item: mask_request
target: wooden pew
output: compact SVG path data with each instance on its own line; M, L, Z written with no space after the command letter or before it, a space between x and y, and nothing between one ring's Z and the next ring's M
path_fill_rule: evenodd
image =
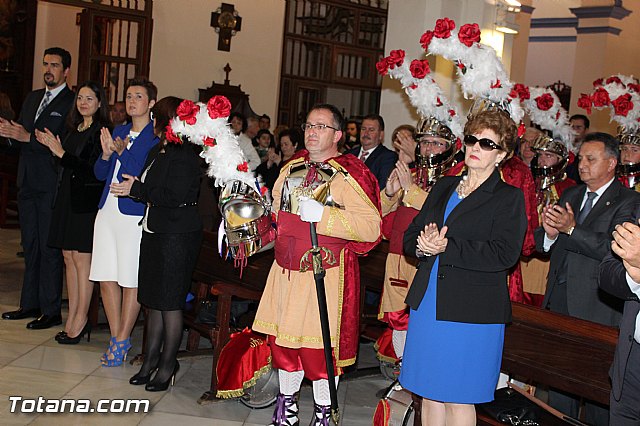
M502 366L502 371L529 383L546 385L609 406L610 383L608 375L618 337L618 330L613 328L513 302L513 322L506 327ZM478 417L478 425L499 425L479 410ZM555 424L548 419L543 424Z

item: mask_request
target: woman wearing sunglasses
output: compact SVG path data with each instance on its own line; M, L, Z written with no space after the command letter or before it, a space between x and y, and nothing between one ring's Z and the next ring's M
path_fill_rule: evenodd
M400 383L409 390L423 397L422 425L476 425L474 404L492 401L499 374L504 336L504 325L511 320L511 309L507 284L507 271L518 261L527 225L523 192L501 180L499 165L511 155L515 144L516 126L506 113L496 110L478 112L465 124L464 137L466 171L462 176L442 177L436 182L420 212L404 235L404 253L416 255L419 261L418 271L410 288L406 301L411 309Z

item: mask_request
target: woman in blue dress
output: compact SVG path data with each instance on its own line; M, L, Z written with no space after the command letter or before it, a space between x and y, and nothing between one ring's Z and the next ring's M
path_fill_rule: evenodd
M422 397L422 425L476 425L475 404L492 401L500 370L505 324L511 320L511 308L507 285L507 272L518 260L527 224L522 191L505 183L501 178L499 165L512 154L516 135L516 126L505 112L496 110L478 112L465 124L464 135L466 173L461 176L443 177L435 184L421 210L405 233L404 252L418 256L420 263L406 300L411 309L400 381L405 388Z

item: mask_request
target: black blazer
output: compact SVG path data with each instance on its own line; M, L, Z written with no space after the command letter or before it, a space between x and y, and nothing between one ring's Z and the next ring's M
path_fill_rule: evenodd
M139 181L134 182L130 192L131 196L147 203L147 226L153 233L183 233L197 231L202 229L202 223L198 211L197 204L200 186L201 169L198 155L196 151L196 146L191 144L177 145L170 143L163 147L159 143L150 151L145 164L144 170L148 170L143 183Z
M388 177L394 168L398 158L397 153L380 144L369 154L364 163L374 175L378 181L380 191L385 188ZM346 152L358 157L359 157L361 146L358 146Z
M507 283L507 272L518 261L527 226L523 191L501 181L500 172L496 169L489 178L457 206L443 223L445 209L460 180L461 176L441 177L431 190L424 205L405 233L404 240L404 254L415 256L418 235L427 224L434 222L440 227L448 225L447 237L448 241L446 251L440 254L437 285L436 318L442 320L472 323L508 323L511 319L511 308ZM418 270L407 296L406 303L413 309L417 309L426 291L435 256L419 258Z
M610 373L612 381L612 395L618 402L621 398L622 388L628 360L634 338L634 334L636 325L636 318L640 310L640 301L636 295L630 291L626 281L626 271L621 260L613 254L608 254L600 265L599 278L599 284L601 289L620 299L625 301L623 315L620 324L620 332L613 363ZM636 217L640 217L640 211L636 211Z
M18 169L17 183L18 187L27 187L33 190L45 192L51 192L55 191L57 181L58 165L48 147L41 144L36 140L35 129L42 131L46 128L63 140L66 134L66 119L75 99L75 95L66 85L63 90L53 99L41 114L35 122L35 116L46 89L36 90L27 95L22 107L18 121L31 135L30 141L26 143L18 143L20 147L20 157Z
M547 307L558 281L558 277L564 272L561 268L566 268L568 315L610 326L617 326L621 316L621 302L598 289L599 264L610 251L611 234L616 224L630 220L640 196L633 191L625 187L615 179L598 200L582 224L576 225L571 236L561 233L550 249L550 267L547 280L547 287L542 307ZM583 184L566 189L557 204L564 206L568 201L577 217L587 187ZM535 232L536 250L543 254L544 229L540 226Z
M102 153L100 138L100 130L102 126L99 122L94 122L87 131L81 132L74 131L68 135L63 144L63 148L65 148L65 153L60 160L60 166L71 171L71 183L70 194L71 208L74 213L84 213L97 212L99 202L102 192L104 186L104 182L97 179L93 171L93 167L97 159ZM82 139L78 152L69 152L65 143L72 137Z

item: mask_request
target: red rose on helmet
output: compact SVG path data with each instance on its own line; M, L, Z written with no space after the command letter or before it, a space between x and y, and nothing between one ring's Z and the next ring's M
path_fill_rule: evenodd
M616 76L612 76L608 78L607 79L605 83L605 84L618 83L616 84L624 85L620 78Z
M579 100L578 98L577 104L579 108L585 109L588 114L591 114L592 110L592 102L591 97L587 94L582 93L584 94L581 94Z
M405 54L404 50L399 49L397 50L392 50L387 58L387 63L390 69L393 69L394 67L402 65L404 61Z
M603 78L599 78L593 81L593 85L594 87L598 87L602 86L604 81Z
M447 38L451 35L451 31L455 28L455 22L447 18L437 19L434 31L434 36L438 38Z
M179 105L176 111L176 113L180 120L186 122L186 124L192 125L196 124L196 116L200 109L199 105L190 100L183 100Z
M212 147L216 146L216 142L214 138L209 137L205 137L203 140L203 144L206 146Z
M627 87L628 89L637 93L640 93L640 86L639 84L631 83L627 85Z
M169 142L178 144L182 144L182 139L177 136L173 130L170 124L166 126L165 131L165 139Z
M481 35L479 27L477 23L472 24L466 24L461 27L459 31L458 36L460 42L468 47L472 46L474 42L480 42L480 35Z
M429 64L427 60L413 60L410 65L410 70L413 77L421 79L425 77L429 72L430 74L430 69Z
M420 39L420 43L424 50L427 50L430 43L434 35L433 31L427 30L421 37Z
M613 101L611 103L614 109L616 115L627 116L628 112L633 109L634 106L631 100L631 95L627 93L627 94L622 95L617 98Z
M595 90L595 91L591 97L593 106L598 107L603 107L609 105L610 101L609 94L604 88L600 87Z
M215 119L229 116L231 111L231 103L226 97L217 95L213 97L208 101L207 106L208 113L211 118Z
M381 60L376 63L376 68L378 72L381 76L383 76L387 75L388 71L388 69L387 58L382 58Z
M530 99L530 92L528 86L525 85L520 83L516 83L509 94L509 96L514 99L518 97L521 102L525 100Z
M554 100L552 96L548 93L544 93L536 98L535 99L537 106L540 110L545 111L549 110L553 105L554 104Z
M243 172L247 172L248 170L248 164L246 161L238 165L237 166L237 170Z

